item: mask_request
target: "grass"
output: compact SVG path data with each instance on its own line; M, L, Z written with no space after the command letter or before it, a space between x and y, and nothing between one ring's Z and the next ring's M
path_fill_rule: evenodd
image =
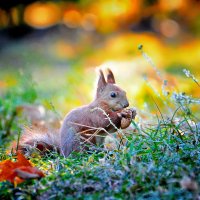
M138 134L130 137L127 145L124 149L106 152L95 152L73 153L69 158L65 159L53 152L50 157L39 157L31 158L31 161L49 174L41 180L36 180L24 183L14 188L10 183L6 182L1 183L0 195L6 199L15 198L20 198L30 199L36 197L39 199L49 198L47 199L64 199L65 197L79 199L128 199L132 198L143 199L192 199L196 198L199 191L194 187L189 188L192 184L200 182L199 168L200 164L199 151L199 141L197 145L193 137L185 136L180 136L172 133L173 129L156 127L148 131L145 136ZM187 177L191 183L185 188L183 182Z
M156 111L154 114L147 115L150 119L143 119L132 123L133 130L126 136L126 145L121 145L118 149L107 151L90 151L77 153L73 153L66 159L54 152L42 157L35 152L30 157L31 162L46 173L46 177L39 180L29 180L14 187L11 183L5 181L0 183L0 195L1 199L110 199L198 199L200 195L200 177L199 173L200 169L200 133L199 114L193 110L193 107L199 107L199 99L195 99L183 93L176 93L172 91L166 94L162 90L158 93L151 92L151 101ZM24 103L29 103L33 104L40 101L37 95L37 88L31 80L30 76L26 76L18 85L4 92L0 101L0 143L1 147L0 152L0 160L5 160L14 156L5 152L5 147L13 138L17 139L17 135L21 132L21 124L25 122L16 113L16 107Z

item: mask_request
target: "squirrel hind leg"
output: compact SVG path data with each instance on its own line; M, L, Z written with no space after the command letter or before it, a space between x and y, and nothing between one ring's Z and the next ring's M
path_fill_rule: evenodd
M80 139L78 135L74 129L75 128L69 127L64 136L62 135L63 136L61 142L61 153L64 157L68 157L72 151L79 151L80 149Z

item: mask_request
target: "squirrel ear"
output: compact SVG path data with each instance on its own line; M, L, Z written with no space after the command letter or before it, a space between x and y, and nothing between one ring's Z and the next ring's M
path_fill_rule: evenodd
M107 71L108 71L107 76L107 83L115 84L115 79L113 74L111 70L108 68Z
M106 81L103 74L102 70L100 68L99 73L100 73L99 76L97 86L97 95L98 97L101 92L102 92L106 85Z

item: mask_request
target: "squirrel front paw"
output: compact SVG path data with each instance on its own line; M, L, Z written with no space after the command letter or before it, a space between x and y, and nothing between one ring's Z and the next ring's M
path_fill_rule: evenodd
M130 124L133 118L134 119L135 119L136 113L136 109L134 108L128 108L130 109L125 109L120 113L118 113L118 116L121 117L121 128L123 129L127 128Z
M135 108L131 108L129 109L132 113L132 119L135 119L135 117L137 114L137 112Z

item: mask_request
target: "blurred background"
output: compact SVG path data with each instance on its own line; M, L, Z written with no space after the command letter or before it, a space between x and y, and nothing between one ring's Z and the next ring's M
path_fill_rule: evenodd
M199 96L199 87L183 73L183 69L188 69L199 79L200 53L200 0L99 0L49 1L19 0L0 0L0 94L4 93L9 87L13 87L19 83L22 77L28 77L26 81L31 81L36 89L38 97L35 101L46 105L52 105L62 114L77 106L88 103L92 99L95 79L95 69L98 65L104 68L109 67L114 71L118 84L127 91L131 105L143 110L150 100L149 93L164 89L160 85L166 86L166 91L184 92L195 97Z

